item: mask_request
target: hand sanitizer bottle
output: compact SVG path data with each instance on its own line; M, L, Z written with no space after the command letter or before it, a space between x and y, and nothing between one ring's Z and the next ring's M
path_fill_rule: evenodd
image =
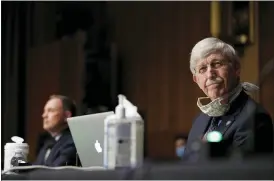
M105 120L105 145L106 145L104 161L105 165L108 169L113 169L119 167L134 167L142 163L143 159L143 131L144 133L143 124L143 119L134 117L126 118L126 108L124 107L123 100L126 99L123 95L118 95L119 103L115 110L115 117Z
M106 147L105 152L106 152L104 160L105 160L105 166L109 169L113 169L117 167L120 167L126 164L125 158L120 154L124 152L125 152L125 148L129 146L126 144L126 136L128 140L130 136L128 133L129 130L124 126L126 122L125 115L125 108L123 104L124 95L120 95L118 96L119 100L119 104L116 106L115 113L115 117L110 118L105 120L105 139ZM129 156L129 153L125 154ZM124 149L121 148L124 147ZM127 129L126 131L124 130Z
M128 120L131 124L131 154L130 159L131 167L137 167L142 165L143 164L144 154L144 122L142 118L138 116L131 116L133 117L129 117ZM137 110L136 108L136 112L137 114Z

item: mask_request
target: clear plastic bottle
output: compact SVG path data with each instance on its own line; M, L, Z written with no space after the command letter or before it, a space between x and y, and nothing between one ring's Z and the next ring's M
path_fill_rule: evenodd
M124 107L123 100L126 98L122 95L118 95L119 103L115 110L115 117L110 118L105 120L105 144L104 163L106 168L111 169L119 167L135 167L143 162L143 146L144 140L143 142L144 129L143 122L142 118L138 117L126 117L126 108Z

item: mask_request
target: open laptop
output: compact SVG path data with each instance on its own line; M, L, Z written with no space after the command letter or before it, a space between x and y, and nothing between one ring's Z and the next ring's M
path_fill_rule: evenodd
M85 167L98 166L103 167L104 157L103 159L104 141L104 120L107 116L115 114L112 110L111 112L107 112L87 115L82 116L72 117L67 119L70 130L80 159L82 166Z

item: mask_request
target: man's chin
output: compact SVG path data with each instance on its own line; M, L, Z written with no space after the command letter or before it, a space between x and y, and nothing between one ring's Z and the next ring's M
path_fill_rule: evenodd
M210 91L209 90L208 97L211 97L209 98L213 100L224 96L225 96L225 91L222 89L215 90L217 89Z
M60 127L54 126L55 127L51 126L43 126L43 129L48 132L51 133L56 133L60 132L66 128L67 128L66 124L65 126L58 126Z
M208 97L212 100L214 100L218 98L222 97L222 94L218 93L211 93L213 94L209 94Z
M49 126L43 126L43 128L45 131L49 131L48 132L53 130L53 128Z

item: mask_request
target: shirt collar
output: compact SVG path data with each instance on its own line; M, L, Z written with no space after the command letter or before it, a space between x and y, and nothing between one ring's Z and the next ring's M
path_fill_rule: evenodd
M62 135L61 133L59 134L54 137L55 141L58 141Z

